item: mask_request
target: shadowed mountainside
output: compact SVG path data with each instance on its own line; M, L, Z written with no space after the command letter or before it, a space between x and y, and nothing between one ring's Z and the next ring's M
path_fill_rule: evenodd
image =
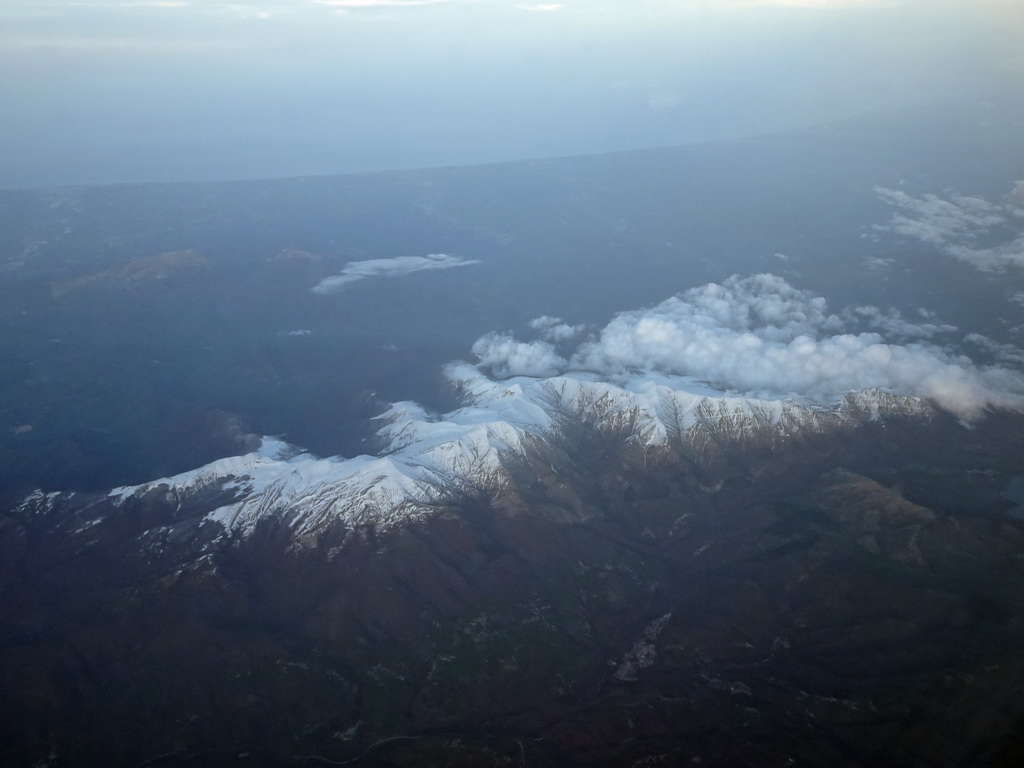
M1021 419L1003 414L968 430L947 418L874 421L842 436L812 435L781 450L725 449L711 461L695 461L670 446L654 454L609 425L565 421L545 440L504 457L510 483L500 491L463 477L438 488L435 516L384 532L339 524L321 533L313 546L297 547L289 527L269 517L248 538L200 519L233 493L212 487L182 503L155 491L114 508L105 496L54 497L54 504L10 508L0 522L2 738L5 765L212 765L430 765L635 766L699 762L706 765L1015 765L1024 752L1019 736L1024 709L1017 694L1024 684L1024 524L1008 516L999 490L1021 469Z

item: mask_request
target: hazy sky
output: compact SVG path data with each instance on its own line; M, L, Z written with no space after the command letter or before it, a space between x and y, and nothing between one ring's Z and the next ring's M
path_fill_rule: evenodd
M253 2L92 0L0 0L0 187L127 180L240 178L447 165L599 152L753 133L941 98L978 97L1021 80L1024 4L1016 0L566 0L544 4L498 0L258 0Z

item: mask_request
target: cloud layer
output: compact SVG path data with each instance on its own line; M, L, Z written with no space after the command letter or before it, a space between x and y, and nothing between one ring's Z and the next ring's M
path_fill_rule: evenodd
M695 288L647 309L620 313L597 336L579 345L570 357L561 357L549 342L519 342L509 334L490 334L477 341L472 350L496 376L546 376L571 371L587 371L613 381L643 376L680 376L699 380L722 391L759 396L796 396L831 404L848 391L879 387L903 394L931 398L941 407L964 419L972 419L988 406L1024 409L1024 375L1000 366L978 366L968 359L932 342L895 343L878 333L859 330L866 323L903 339L922 339L954 330L951 326L912 323L896 313L863 306L840 315L830 313L825 299L797 289L778 276L763 274Z
M491 369L494 375L501 379L516 376L545 377L554 376L566 370L567 361L556 352L554 346L547 341L519 342L509 333L491 333L480 338L473 344L472 351L478 357L481 364Z
M430 254L426 256L406 256L387 259L380 259L351 262L344 267L339 275L323 279L310 290L319 294L329 294L341 290L350 283L365 279L394 277L415 272L447 269L478 264L478 260L466 260L446 254Z
M585 329L585 325L571 325L565 322L561 318L544 315L529 322L529 326L540 334L545 340L555 343L568 341L582 333Z
M902 191L879 187L874 188L879 197L897 210L888 224L875 226L877 230L894 232L935 246L948 255L972 264L981 271L999 271L1011 268L1024 268L1024 182L1017 182L1014 190L997 204L976 196L950 196L945 199L931 193L917 198Z

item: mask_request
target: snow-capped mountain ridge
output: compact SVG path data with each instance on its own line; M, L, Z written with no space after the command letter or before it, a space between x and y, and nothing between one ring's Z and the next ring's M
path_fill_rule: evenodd
M469 364L453 364L446 373L463 394L467 405L449 413L434 416L413 402L396 403L378 418L383 422L377 434L385 448L379 456L317 458L279 440L266 437L258 450L248 454L224 458L192 471L138 485L113 489L109 497L117 506L154 491L181 500L215 486L234 497L207 514L205 519L245 536L261 522L271 516L288 525L298 541L310 541L331 523L387 529L435 514L438 489L456 479L499 489L506 480L501 454L521 450L526 440L543 440L573 420L587 422L599 429L627 430L647 447L684 442L690 454L700 457L728 448L774 447L801 436L851 428L868 421L894 417L927 417L934 411L926 401L875 390L852 392L831 407L788 400L715 395L695 382L675 381L672 386L641 378L618 385L568 376L539 379L520 377L496 382Z

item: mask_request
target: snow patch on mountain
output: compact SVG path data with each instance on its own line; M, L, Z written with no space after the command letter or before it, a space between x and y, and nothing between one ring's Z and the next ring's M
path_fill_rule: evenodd
M251 533L269 515L288 524L299 541L310 541L330 524L339 522L350 527L365 525L386 529L435 514L439 490L467 482L499 492L503 482L502 453L519 451L527 436L545 439L566 415L598 425L624 415L635 417L635 438L651 446L682 440L698 454L723 444L780 443L804 434L821 433L892 415L926 416L932 409L921 400L888 394L880 391L853 393L831 408L785 399L760 399L724 396L695 381L676 377L670 385L639 377L622 385L579 376L493 380L472 364L456 363L445 369L449 380L461 391L467 405L439 416L412 402L397 402L382 415L378 435L385 447L379 456L317 458L270 437L254 453L221 459L189 472L139 485L114 489L109 497L117 503L161 489L183 497L215 486L234 493L234 499L208 513L206 519L243 534Z
M550 341L518 342L508 334L489 334L473 345L480 364L452 363L444 375L462 396L463 407L438 415L413 402L397 402L379 417L379 455L319 458L271 437L252 453L222 459L180 475L111 491L108 500L118 506L155 493L180 506L192 497L210 509L205 520L245 536L268 518L287 523L299 543L311 544L328 526L390 528L433 515L461 492L500 495L512 481L506 458L586 423L647 448L664 447L698 461L712 460L723 451L774 448L806 435L834 433L879 419L931 417L935 404L967 420L989 407L1023 407L1024 377L1010 367L982 366L931 343L890 344L879 333L853 333L848 324L866 320L909 338L928 338L956 330L933 323L921 329L896 313L862 308L841 316L829 312L826 302L769 274L697 287L645 310L621 313L598 333L561 355ZM542 334L566 324L557 318L544 318L534 329ZM24 503L50 509L54 498L40 495ZM558 332L558 343L570 342L570 334Z

